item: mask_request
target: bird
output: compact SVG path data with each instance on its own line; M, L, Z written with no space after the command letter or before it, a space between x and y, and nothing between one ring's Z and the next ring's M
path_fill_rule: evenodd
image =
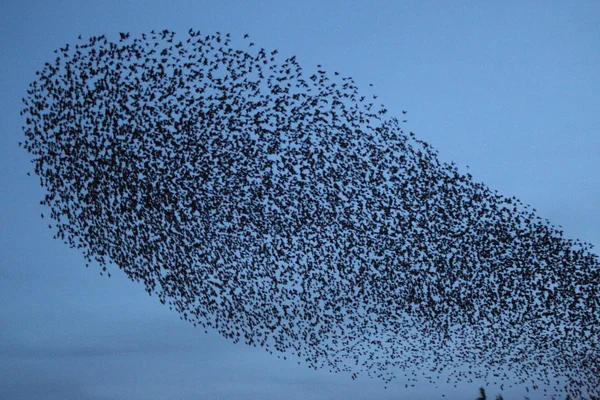
M356 379L360 372L389 384L400 371L435 382L440 379L431 369L454 369L466 363L470 373L452 375L454 382L495 377L497 366L512 366L514 375L542 382L552 375L566 376L564 390L574 393L582 386L598 396L599 295L600 265L589 244L570 238L515 197L502 195L441 160L435 149L413 132L404 133L401 123L384 105L373 104L352 79L331 74L320 63L315 70L303 69L295 57L277 60L278 51L256 48L253 41L244 49L235 48L220 32L204 36L190 29L183 38L168 30L140 34L128 43L130 33L119 33L117 44L102 34L69 54L68 45L58 51L59 67L52 61L41 67L23 99L24 137L21 148L30 153L45 193L40 204L50 208L56 238L82 251L88 265L97 265L109 277L115 268L194 326L215 330L227 339L296 358L311 368L324 368Z

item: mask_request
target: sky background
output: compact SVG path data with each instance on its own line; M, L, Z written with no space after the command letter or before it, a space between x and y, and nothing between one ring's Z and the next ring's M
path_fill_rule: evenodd
M600 131L600 4L596 1L435 2L425 1L199 1L0 1L0 399L66 399L101 400L132 399L427 399L432 398L475 399L484 381L436 387L425 382L407 390L399 377L384 390L382 381L312 370L289 359L284 361L260 349L233 343L212 332L194 328L122 274L102 278L94 265L86 270L83 255L54 239L47 219L41 220L43 190L37 178L25 176L33 170L28 153L16 145L22 138L21 100L39 68L55 58L54 49L76 41L77 36L106 35L116 41L120 32L140 33L165 28L185 35L190 27L205 33L228 33L239 40L247 32L258 47L279 50L281 58L295 55L308 77L321 63L325 70L353 77L365 95L377 93L392 117L408 110L406 128L439 150L442 161L455 161L462 172L466 172L507 196L515 195L538 210L539 215L564 228L566 236L600 245L600 173ZM519 386L502 392L505 399L544 398ZM489 385L488 394L494 397L501 390Z

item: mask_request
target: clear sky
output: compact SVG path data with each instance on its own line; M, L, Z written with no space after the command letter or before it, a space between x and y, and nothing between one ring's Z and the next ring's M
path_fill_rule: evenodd
M439 150L442 161L455 161L462 172L467 172L508 197L514 195L537 209L540 215L563 227L567 236L600 245L600 174L600 129L600 3L593 1L503 1L493 2L256 0L240 1L23 1L5 0L0 3L1 88L0 141L0 259L0 399L81 399L85 400L150 399L427 399L431 398L474 399L481 381L454 386L422 384L406 390L400 377L385 389L380 381L310 370L294 360L280 358L192 327L121 274L101 278L95 266L85 269L83 255L52 238L53 232L40 217L43 192L35 177L25 176L32 168L29 155L16 144L22 140L21 100L39 68L53 59L53 50L84 36L105 34L116 40L119 32L141 33L164 28L184 34L190 27L208 33L219 31L240 38L247 32L258 46L278 50L285 58L294 55L306 72L322 68L353 77L366 94L377 93L393 117L408 109L406 128ZM503 391L504 399L543 398L540 393L526 393L523 385ZM488 394L495 397L500 388L488 386Z

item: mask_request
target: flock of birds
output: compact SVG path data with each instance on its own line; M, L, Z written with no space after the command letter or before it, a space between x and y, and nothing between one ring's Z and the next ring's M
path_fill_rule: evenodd
M283 59L276 52L258 48L245 34L244 49L234 48L229 33L204 35L192 29L181 41L168 29L133 37L123 32L115 42L100 35L57 50L56 60L45 64L24 98L25 140L21 145L33 156L34 169L47 193L41 204L50 207L57 238L82 250L87 260L99 263L104 274L113 264L195 325L212 328L229 338L303 360L311 367L379 377L389 383L400 371L415 381L418 372L435 383L444 375L448 383L478 378L513 384L531 381L532 390L542 384L573 396L600 396L600 267L591 245L563 237L563 232L515 198L505 197L440 160L432 146L403 131L400 120L388 117L385 107L376 103L376 96L361 95L353 79L319 69L306 73L294 57ZM505 371L513 372L519 381L509 382Z

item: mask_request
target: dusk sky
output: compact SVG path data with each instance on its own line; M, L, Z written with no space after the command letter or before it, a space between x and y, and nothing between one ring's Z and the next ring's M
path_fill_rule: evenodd
M120 32L142 33L166 28L182 35L192 28L206 34L218 31L239 39L247 33L258 46L279 51L285 58L295 55L307 74L318 66L353 77L364 94L377 94L391 116L399 116L407 109L405 129L436 148L442 161L456 163L460 171L507 196L515 196L536 208L539 215L562 227L567 237L600 245L600 174L600 129L600 3L592 1L437 2L431 1L74 1L4 1L0 3L1 84L0 159L0 399L48 399L116 400L171 399L432 399L475 399L484 381L463 382L455 387L442 381L436 386L425 381L407 389L401 375L385 388L381 381L311 369L291 358L284 360L261 349L233 343L210 331L193 327L121 273L100 277L97 264L86 269L83 254L52 238L54 233L40 214L49 212L38 205L44 194L30 162L30 155L16 144L24 139L21 101L36 72L55 57L54 50L83 37L105 34L114 41ZM542 391L526 393L524 385L501 389L493 384L485 388L490 399L501 393L505 399L544 399Z

